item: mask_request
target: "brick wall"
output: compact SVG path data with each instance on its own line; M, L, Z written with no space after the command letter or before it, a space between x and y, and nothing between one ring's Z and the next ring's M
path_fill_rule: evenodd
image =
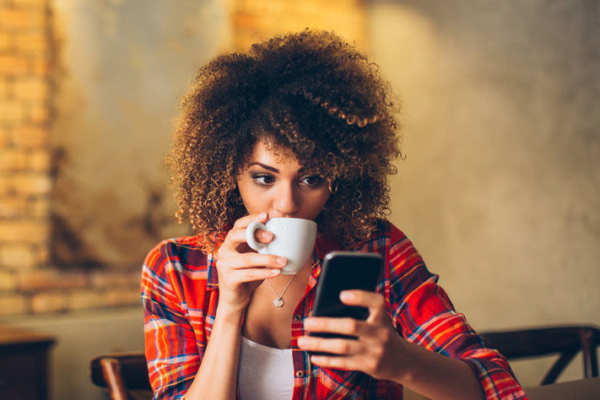
M67 269L52 265L49 255L51 237L52 151L50 136L61 133L52 131L52 106L53 94L52 75L56 55L54 46L52 4L50 0L0 0L0 316L37 313L60 312L101 307L115 307L139 303L139 270L106 270L83 268Z

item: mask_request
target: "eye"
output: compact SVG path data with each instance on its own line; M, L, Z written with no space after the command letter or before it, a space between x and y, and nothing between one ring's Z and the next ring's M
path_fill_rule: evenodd
M258 173L256 174L252 174L252 177L253 181L259 185L266 186L272 185L275 179L273 175L262 173Z
M317 175L310 175L301 178L301 183L311 188L318 187L324 182L324 180L321 176Z

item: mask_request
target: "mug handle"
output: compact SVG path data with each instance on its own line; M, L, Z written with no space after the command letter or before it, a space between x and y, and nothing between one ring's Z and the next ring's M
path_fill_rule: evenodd
M247 227L245 232L246 236L246 240L249 246L255 251L259 251L267 247L267 244L262 243L257 241L255 237L255 233L257 229L267 230L266 226L262 223L258 221L252 221Z

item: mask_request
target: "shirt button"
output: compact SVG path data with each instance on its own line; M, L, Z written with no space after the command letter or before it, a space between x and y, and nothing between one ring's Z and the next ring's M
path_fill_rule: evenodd
M295 314L293 318L296 321L300 321L302 320L302 316L298 314Z
M295 376L298 378L303 378L304 376L304 371L300 370L298 371L296 371Z

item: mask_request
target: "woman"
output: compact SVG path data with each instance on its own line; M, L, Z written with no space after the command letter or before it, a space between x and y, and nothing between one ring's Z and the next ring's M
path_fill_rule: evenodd
M245 398L279 399L402 398L402 385L433 399L519 399L526 398L505 359L496 351L487 349L452 304L405 235L385 219L389 201L386 175L395 171L391 162L399 153L395 132L397 127L388 90L372 63L332 33L306 31L254 45L249 53L220 56L201 69L193 87L185 99L171 158L178 190L179 218L187 215L197 235L164 241L150 252L143 267L142 294L145 311L146 353L150 378L156 398L217 399ZM378 252L385 258L385 270L377 285L377 292L347 291L340 296L344 303L369 308L367 321L309 317L324 255L335 249ZM287 260L251 251L245 241L245 229L252 220L266 221L274 217L295 217L316 220L319 230L313 258L294 276L280 274ZM357 336L357 340L308 337L308 332L342 333ZM256 239L266 243L273 239L271 232L259 231ZM308 351L321 351L332 355L309 356ZM280 308L272 305L275 298L283 300Z

